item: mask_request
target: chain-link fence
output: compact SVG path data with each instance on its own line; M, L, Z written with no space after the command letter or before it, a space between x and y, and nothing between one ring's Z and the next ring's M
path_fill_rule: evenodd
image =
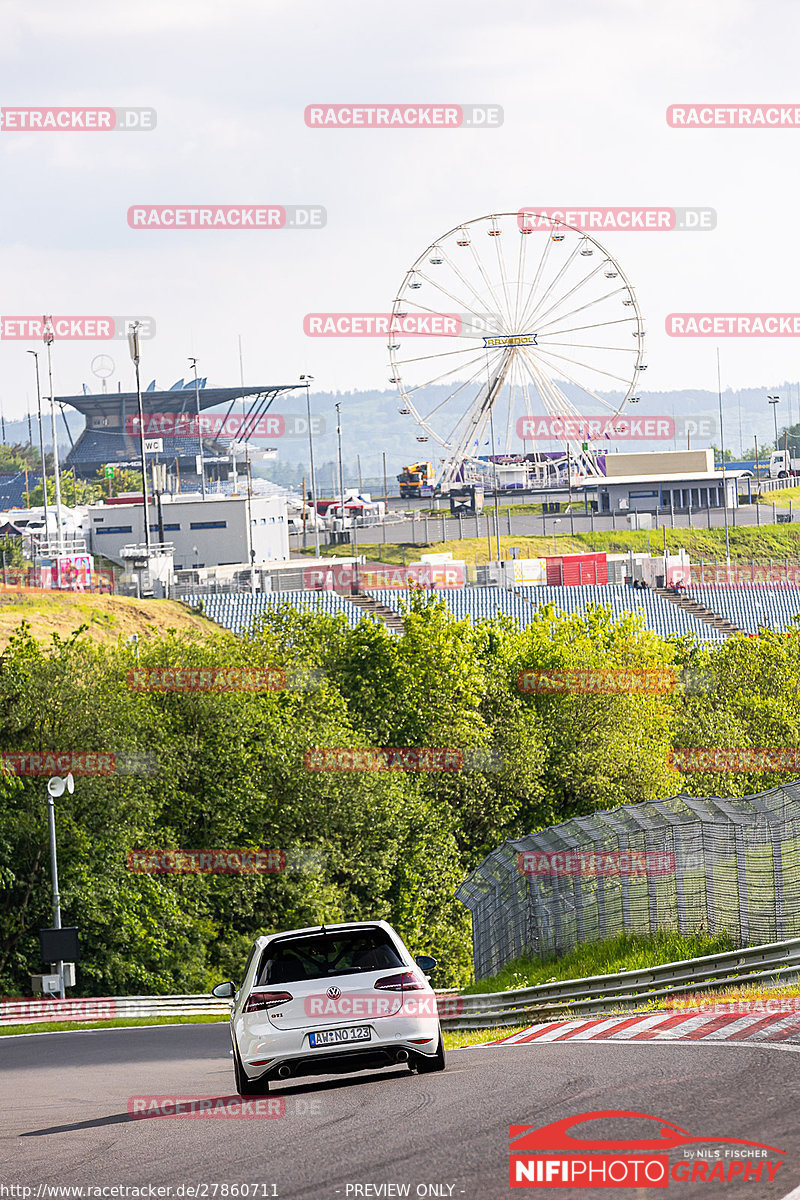
M795 783L741 799L697 798L682 795L575 818L518 840L508 840L485 859L458 889L457 897L472 913L476 977L487 977L516 957L562 955L580 943L595 941L624 932L650 933L663 928L683 933L728 931L743 946L800 936L800 787Z

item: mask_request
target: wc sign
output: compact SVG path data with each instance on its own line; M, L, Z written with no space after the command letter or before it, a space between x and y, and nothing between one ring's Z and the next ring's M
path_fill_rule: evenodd
M144 447L145 453L163 453L163 438L151 438L149 439L144 439Z

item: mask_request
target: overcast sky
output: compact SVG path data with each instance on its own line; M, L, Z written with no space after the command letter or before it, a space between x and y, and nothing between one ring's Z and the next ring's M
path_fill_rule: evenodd
M677 0L662 6L634 0L448 2L323 0L140 0L135 4L6 0L0 6L2 106L146 106L158 110L153 132L0 132L2 315L148 315L158 332L143 348L143 377L165 386L190 373L186 357L194 353L211 386L238 382L237 334L242 336L247 383L289 382L310 371L321 390L388 386L384 339L319 340L303 335L303 316L319 311L387 312L406 270L429 243L464 219L531 206L708 206L719 218L712 232L616 232L599 235L636 287L647 330L647 391L716 385L715 341L666 337L665 318L672 311L800 312L795 198L800 192L800 129L682 130L667 127L666 107L681 102L800 102L797 75L799 7L788 0ZM315 102L502 104L505 123L493 129L310 129L304 125L304 107ZM328 211L326 228L310 230L161 230L128 228L129 205L204 204L320 204ZM723 386L771 385L800 376L796 339L721 339ZM134 383L125 343L59 342L53 347L57 395L99 385L89 366L96 353L111 353L124 388ZM33 387L31 342L0 340L0 393L7 416L21 416Z

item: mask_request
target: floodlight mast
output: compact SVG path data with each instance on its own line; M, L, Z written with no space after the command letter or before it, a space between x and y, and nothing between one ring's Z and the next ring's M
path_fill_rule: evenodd
M56 517L57 526L56 535L56 547L59 557L62 552L62 509L61 502L60 469L57 442L55 407L52 372L51 348L55 335L51 316L43 317L43 340L46 346L50 395L51 419L53 446L55 493Z
M46 544L49 534L49 517L47 487L47 474L43 436L43 424L41 402L41 392L38 357L38 351L28 349L27 353L34 355L35 363L39 433L43 492L44 526L45 524L44 539Z
M128 339L130 355L135 367L139 429L140 454L142 475L144 528L146 552L149 571L150 565L151 549L149 519L145 442L144 437L144 424L142 398L140 378L140 347L139 330L142 322L134 321L128 329Z
M314 505L314 530L316 559L320 558L320 544L318 524L319 511L318 506L318 497L316 485L315 469L313 447L313 438L310 405L310 383L315 378L307 373L300 376L300 380L305 386L306 390L307 412L309 443L311 478L311 483Z
M198 425L199 455L201 482L201 493L203 501L206 497L205 466L201 422L201 416L199 392L199 385L197 371L197 359L191 356L188 360L193 368L196 412Z

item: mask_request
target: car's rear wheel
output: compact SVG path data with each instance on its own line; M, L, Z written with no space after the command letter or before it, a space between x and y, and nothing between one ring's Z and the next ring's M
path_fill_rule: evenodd
M234 1042L233 1050L235 1082L237 1093L241 1096L264 1095L269 1092L269 1084L268 1080L251 1081L246 1077L237 1048Z
M435 1055L431 1058L426 1058L418 1057L416 1063L416 1068L419 1073L429 1073L444 1070L446 1065L442 1034L440 1033L438 1047Z

